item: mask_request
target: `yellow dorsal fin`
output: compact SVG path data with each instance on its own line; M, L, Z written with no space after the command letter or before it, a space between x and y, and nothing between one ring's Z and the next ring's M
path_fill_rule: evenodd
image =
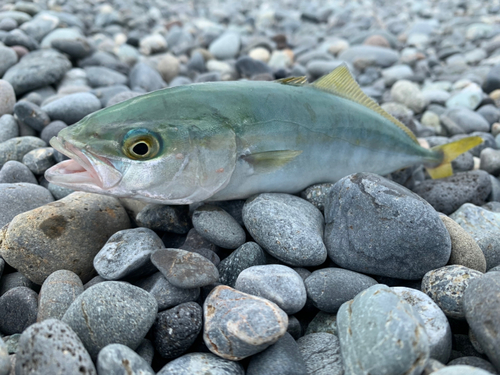
M344 63L327 75L322 77L314 82L312 86L318 89L358 103L368 108L389 120L404 131L407 135L417 143L418 142L414 134L403 124L384 110L372 99L365 94L353 77L345 63Z
M300 76L302 77L289 77L281 79L274 81L277 83L288 85L301 86L308 82L305 76Z

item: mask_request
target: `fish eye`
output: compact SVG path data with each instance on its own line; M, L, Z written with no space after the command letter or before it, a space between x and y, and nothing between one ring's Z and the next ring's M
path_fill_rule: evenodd
M160 139L158 135L145 129L133 129L125 135L123 143L123 150L126 156L135 160L147 160L155 157L160 152Z

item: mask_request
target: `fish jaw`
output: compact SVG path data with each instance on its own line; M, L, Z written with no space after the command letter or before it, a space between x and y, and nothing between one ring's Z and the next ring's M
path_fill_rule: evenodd
M52 167L45 172L45 178L52 183L75 190L81 190L104 194L109 194L121 181L123 174L115 168L109 159L95 154L88 150L79 147L63 139L54 136L50 141L51 146L58 151L72 159L63 161Z

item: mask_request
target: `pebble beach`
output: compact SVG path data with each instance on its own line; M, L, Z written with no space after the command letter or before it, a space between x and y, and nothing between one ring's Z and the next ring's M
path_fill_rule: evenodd
M369 0L293 1L287 0L234 2L227 0L168 1L164 0L0 0L0 375L48 374L149 375L484 375L500 373L500 0L399 1ZM360 172L333 183L316 184L295 195L269 191L243 200L200 203L182 206L150 204L134 200L74 191L47 182L43 172L67 157L50 147L49 139L91 113L154 90L205 82L243 80L267 81L304 76L312 83L342 64L346 64L363 91L413 132L422 146L428 148L471 136L481 136L483 143L453 160L453 176L432 180L421 164L383 176Z

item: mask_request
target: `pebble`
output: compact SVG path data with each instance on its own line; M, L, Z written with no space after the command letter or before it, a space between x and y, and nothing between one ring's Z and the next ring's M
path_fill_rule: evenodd
M177 77L180 71L180 64L179 59L175 56L169 53L162 55L158 62L157 69L161 75L164 81L171 84L173 80Z
M29 183L2 183L0 186L0 206L2 209L0 212L0 227L2 227L10 222L16 216L23 213L37 208L53 201L54 199L48 190L40 186ZM7 257L3 258L8 262ZM0 254L3 252L0 249Z
M209 51L216 59L220 60L224 60L234 58L238 53L240 49L240 37L237 33L229 32L222 35L211 43L209 47Z
M490 211L468 203L463 205L449 217L454 220L467 232L472 236L481 249L486 259L486 271L500 264L500 238L497 236L500 229L500 213Z
M275 303L285 312L290 315L298 312L304 307L307 298L306 289L303 281L299 274L289 267L282 265L269 265L252 266L246 269L241 272L236 280L235 287L239 291L264 298Z
M126 91L117 94L110 98L106 105L108 107L116 104L129 99L142 95L142 93L139 93L130 91Z
M466 87L450 97L446 102L446 107L451 108L459 107L460 108L474 110L477 108L483 97L483 93L481 89L477 84L471 84Z
M319 332L305 335L297 340L298 347L306 365L307 371L308 374L317 375L344 375L344 369L339 340L337 336L326 332Z
M223 358L233 360L239 360L260 352L277 341L285 334L288 324L288 315L274 303L263 298L254 296L238 291L227 286L216 286L206 298L203 308L204 318L204 328L203 339L209 350Z
M430 354L430 358L433 358L443 363L447 363L450 356L452 345L452 332L446 316L437 304L428 296L424 293L415 289L404 287L392 287L391 289L407 302L414 307L417 311L424 324L428 338Z
M492 125L500 120L500 111L497 107L492 104L488 104L480 107L476 112L482 116L487 120L490 125Z
M414 73L410 66L405 64L395 65L391 67L382 70L381 74L384 79L385 85L388 87L390 87L395 83L400 80L407 80L411 79L414 75Z
M237 70L241 77L250 79L255 76L261 74L272 74L272 69L265 63L266 58L262 59L264 56L258 56L258 60L249 56L242 56L236 61L235 65ZM269 52L263 48L259 48L266 52L269 57ZM268 56L267 61L270 60Z
M450 258L447 264L454 265L461 265L483 273L486 273L486 260L481 249L469 233L468 233L459 225L455 221L444 215L440 215L440 218L445 225L450 235L452 246Z
M60 200L74 192L74 190L56 185L52 183L49 183L47 187L47 188L51 193L54 196L55 200Z
M54 50L48 49L44 50L39 50L31 52L27 55L18 63L7 70L2 78L11 83L17 96L21 95L32 90L57 83L71 67L70 61L62 54Z
M450 265L430 271L422 278L422 292L426 293L441 309L447 317L458 319L464 319L465 317L462 303L464 292L467 288L472 280L483 277L483 273L460 265Z
M0 144L8 140L19 136L19 127L15 118L12 115L7 114L0 116Z
M38 42L34 39L19 29L15 29L8 32L7 34L3 39L5 46L21 46L26 48L27 50L32 51L37 49L40 47Z
M186 289L196 288L212 284L218 280L219 276L218 270L212 262L203 256L196 253L178 249L169 248L156 250L151 256L151 261L165 277L170 283L179 288L188 288Z
M305 285L307 292L307 296L318 309L324 312L331 313L336 313L342 304L352 299L358 294L364 290L378 283L377 281L370 277L359 273L339 268L325 268L314 271L305 281Z
M2 234L3 240L0 255L11 265L35 283L40 284L53 272L62 269L73 271L86 283L93 275L92 260L111 235L120 230L130 228L130 222L125 210L115 198L89 193L77 192L51 204L47 204L16 216ZM43 188L29 184L25 185L31 187Z
M155 353L155 350L153 345L150 340L146 339L142 339L144 340L140 344L135 351L138 354L150 365L152 364L153 357Z
M130 87L134 90L140 88L147 92L158 90L166 87L167 85L163 80L159 72L147 64L140 62L135 65L131 70L129 76Z
M87 75L87 79L90 86L94 88L105 86L124 85L128 84L128 80L127 76L119 72L104 66L90 66L84 68Z
M19 340L19 346L16 355L16 362L15 369L17 374L69 374L96 375L97 373L94 365L88 353L77 334L67 324L56 319L49 319L32 325L23 332Z
M482 369L470 366L464 365L451 365L453 366L448 366L431 373L434 375L491 375L491 373Z
M121 230L113 234L94 258L93 263L95 269L100 276L107 280L118 280L130 278L137 278L149 275L156 271L156 269L151 262L150 257L153 252L163 247L163 243L160 237L151 229L138 227L138 228Z
M22 286L27 287L35 291L38 291L39 286L32 282L19 272L13 272L11 273L5 274L1 280L0 287L0 296L4 294L9 290L17 287Z
M486 76L482 87L484 92L489 94L495 90L500 89L500 64L497 64L490 69Z
M49 116L46 111L42 109L37 105L33 103L29 102L25 100L21 100L15 104L14 109L14 113L20 122L28 126L38 132L42 131L50 122L51 120Z
M39 295L39 302L37 317L37 322L49 319L56 319L60 320L71 304L84 290L83 284L79 277L73 272L66 270L59 270L49 275L42 285Z
M102 107L106 107L111 98L120 93L124 93L125 92L130 93L129 87L124 85L115 85L111 86L96 88L90 92L97 97L100 101Z
M100 109L101 109L101 103L95 95L85 92L77 93L66 95L43 106L41 109L47 113L51 120L58 120L63 121L66 125L71 125L77 122L87 115Z
M113 343L102 348L98 355L96 365L98 374L129 374L152 375L156 374L151 367L142 357L127 346L117 343Z
M364 373L365 369L369 368L370 372L401 373L416 375L421 374L429 357L429 349L428 336L422 321L413 307L388 287L384 285L374 285L356 296L353 300L342 305L337 316L338 331L344 366L346 374L353 374Z
M445 115L457 124L465 133L469 134L476 131L481 132L488 132L490 129L490 125L484 117L468 108L462 107L457 107L449 109L445 113Z
M67 126L68 125L61 121L52 121L41 131L40 138L46 142L48 144L51 138L57 136L58 133L62 130L67 127Z
M308 335L313 333L317 333L322 332L329 333L336 336L338 335L336 319L336 314L329 314L322 311L319 311L313 319L308 325L305 334Z
M153 324L157 313L157 302L149 293L138 287L123 282L107 281L95 285L81 293L70 306L61 320L69 325L77 334L94 360L102 348L111 343L118 343L126 345L132 349L137 348Z
M49 168L56 164L54 156L54 149L50 147L44 147L35 149L25 154L22 160L22 163L27 166L32 173L36 175L42 175Z
M284 374L295 375L308 375L305 361L303 359L297 343L287 331L277 342L261 352L255 355L250 359L246 373L246 375L258 375L262 374L273 375L280 375Z
M500 176L500 150L490 148L486 148L481 151L480 156L480 169L483 170L496 177Z
M392 87L390 93L393 100L399 103L406 105L410 109L416 113L421 113L428 104L425 98L421 92L419 87L414 83L410 81L406 80L398 80Z
M194 210L192 217L193 226L201 236L216 245L226 249L236 249L245 243L246 238L246 234L244 230L232 216L220 207L211 205L204 205Z
M188 233L190 227L190 223L188 215L189 210L188 206L174 206L154 204L148 204L138 213L135 219L138 225L144 227L157 231L163 231L172 233L183 234Z
M425 180L413 188L414 192L423 198L433 206L435 210L447 215L450 215L465 203L471 203L477 205L483 205L491 192L491 181L489 175L483 171L471 171L469 172L461 172L457 173L452 176L434 180Z
M18 59L17 55L13 49L5 46L0 46L0 77L4 76L5 72L11 67L17 63Z
M154 347L163 358L170 359L174 359L185 353L191 346L201 331L203 323L202 312L202 308L196 302L186 302L170 309L158 313L154 324L152 328Z
M188 375L204 373L222 375L245 375L245 371L240 363L221 358L211 353L189 353L170 362L161 369L156 375Z
M380 176L368 173L358 173L343 178L332 187L325 209L325 241L330 259L341 267L354 271L409 280L420 279L426 272L446 264L450 256L451 244L448 232L436 212L427 202L405 188Z
M306 200L287 194L265 193L249 199L243 207L243 221L250 234L261 247L274 257L289 265L296 266L309 266L320 265L326 260L327 254L323 239L323 230L324 220L320 211Z
M29 183L37 185L38 181L37 180L29 168L24 164L17 161L7 161L0 170L0 183L7 183L11 184L16 183Z
M16 102L16 97L12 86L7 80L0 79L0 116L7 114L13 114L14 106Z
M29 288L24 286L20 286L11 289L4 293L0 298L0 316L2 316L0 323L0 331L5 334L10 335L17 333L22 333L25 329L36 321L38 305L38 296L36 292Z
M145 55L150 55L155 53L164 52L167 48L167 42L163 36L159 33L155 33L147 36L140 40L140 52Z
M9 375L11 367L11 364L8 351L8 347L0 336L0 375Z
M391 66L396 63L399 58L399 53L391 49L378 46L362 45L356 45L348 48L338 55L339 60L347 61L360 68L370 66L375 66L385 68Z
M481 277L471 281L468 288L464 292L463 304L466 320L480 345L498 372L500 368L500 326L499 314L500 308L500 297L499 293L500 287L500 272L492 272L486 274Z
M493 365L489 362L488 361L478 357L468 356L470 357L463 357L455 359L449 362L447 365L448 366L464 365L474 367L485 370L492 374L497 374L497 373Z
M234 288L237 279L241 272L253 266L266 265L266 257L264 252L260 246L254 242L247 242L236 249L217 266L219 273L219 281L220 283Z

